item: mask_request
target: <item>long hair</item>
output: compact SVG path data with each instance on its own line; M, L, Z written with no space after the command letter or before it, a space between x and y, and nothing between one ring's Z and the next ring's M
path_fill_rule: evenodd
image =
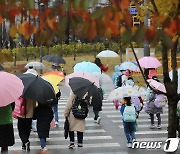
M102 64L100 59L98 58L96 58L94 62L96 65L100 67Z
M126 105L129 106L131 106L131 97L124 97L125 102L126 100Z

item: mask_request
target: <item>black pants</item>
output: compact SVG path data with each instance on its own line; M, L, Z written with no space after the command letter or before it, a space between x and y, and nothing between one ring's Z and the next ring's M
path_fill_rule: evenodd
M22 118L18 117L18 129L20 138L23 144L24 147L25 143L29 142L29 138L31 130L32 118Z
M83 132L81 132L77 131L77 136L78 144L83 144ZM74 131L69 131L70 143L74 143Z
M159 112L157 115L156 113L156 116L158 120L158 125L161 125L161 117ZM151 122L151 124L154 124L154 114L150 114Z

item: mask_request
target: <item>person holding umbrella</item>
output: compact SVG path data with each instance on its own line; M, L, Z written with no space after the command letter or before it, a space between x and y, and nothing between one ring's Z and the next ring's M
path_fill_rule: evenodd
M106 72L108 69L108 65L106 65L102 64L100 58L96 58L94 62L101 70L101 72Z
M7 152L8 150L8 146L13 146L15 142L14 135L13 125L12 112L12 108L11 104L6 106L0 107L0 142L1 152Z
M50 125L51 122L53 118L53 111L50 105L46 104L38 103L38 105L35 109L33 118L36 119L37 119L37 131L39 139L40 139L41 147L42 152L47 151L46 144L46 138L49 137Z

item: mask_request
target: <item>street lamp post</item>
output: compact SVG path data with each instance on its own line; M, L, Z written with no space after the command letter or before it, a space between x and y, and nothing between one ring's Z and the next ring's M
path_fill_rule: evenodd
M150 56L150 50L148 41L145 39L144 44L144 56ZM146 11L144 19L144 25L147 29L148 25L148 17L149 19L148 11ZM148 1L149 0L144 0L144 5L147 5Z

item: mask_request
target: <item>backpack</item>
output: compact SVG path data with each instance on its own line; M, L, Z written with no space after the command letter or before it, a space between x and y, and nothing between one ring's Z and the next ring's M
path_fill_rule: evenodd
M156 94L155 96L154 105L158 108L160 108L165 107L165 106L168 102L167 97L165 95L161 94Z
M121 87L122 85L122 75L119 75L116 80L116 85L117 87Z
M88 111L88 108L87 101L86 103L84 99L82 99L76 98L74 103L72 107L72 112L75 118L80 119L85 119L87 117L89 109Z
M129 106L126 105L124 110L123 115L122 117L125 122L135 122L136 118L136 114L135 107L133 105Z
M20 97L19 97L17 101L15 101L15 106L14 110L12 114L13 117L17 119L17 117L22 116L24 116L26 111L26 100L24 98Z

